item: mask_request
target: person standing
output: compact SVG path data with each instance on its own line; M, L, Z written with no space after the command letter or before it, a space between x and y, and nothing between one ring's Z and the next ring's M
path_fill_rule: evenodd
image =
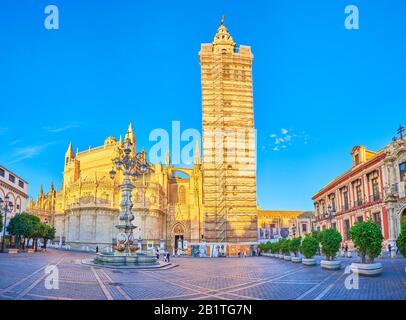
M388 245L388 252L390 258L391 256L392 247L390 243Z
M344 249L345 253L345 257L348 257L348 253L347 255L348 251L348 245L349 244L345 243L345 248Z
M160 252L159 247L157 247L156 252L156 256L158 261L160 257Z
M239 247L238 249L238 256L240 259L241 256L241 252Z

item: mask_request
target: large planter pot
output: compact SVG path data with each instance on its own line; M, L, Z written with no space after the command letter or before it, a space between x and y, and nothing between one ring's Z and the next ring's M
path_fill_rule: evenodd
M300 257L295 257L295 256L291 258L291 261L294 263L301 263L302 262L302 258Z
M315 266L316 264L316 259L312 258L306 259L308 258L303 258L302 260L302 264L306 266Z
M359 275L372 276L380 275L383 271L383 267L381 263L364 264L362 263L352 263L350 267L350 270L354 273L358 273Z
M276 254L276 257L280 259L282 258L283 260L283 255L279 254Z
M273 258L275 255L276 254L270 253L269 256Z
M323 269L330 270L339 270L341 267L341 261L337 260L331 260L333 261L325 260L321 260L321 262L320 264Z
M286 261L291 261L292 257L288 255L285 255L283 259Z

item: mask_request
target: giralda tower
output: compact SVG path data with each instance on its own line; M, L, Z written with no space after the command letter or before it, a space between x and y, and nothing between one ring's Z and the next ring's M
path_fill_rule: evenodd
M202 44L199 56L201 67L202 101L203 153L203 181L204 239L211 242L223 242L236 243L257 241L256 167L256 149L254 123L252 81L252 65L253 55L249 46L240 46L237 50L236 45L224 24L224 17L211 44Z

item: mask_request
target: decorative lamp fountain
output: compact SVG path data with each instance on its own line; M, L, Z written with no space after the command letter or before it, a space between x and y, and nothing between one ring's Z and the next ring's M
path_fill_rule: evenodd
M132 197L132 193L134 186L130 179L136 179L141 175L148 173L148 165L135 154L134 155L132 141L127 137L121 146L118 150L119 156L113 160L113 167L109 173L112 180L115 179L117 171L122 171L123 175L123 180L120 186L121 192L121 196L119 222L116 226L118 233L116 237L116 244L113 253L97 253L93 261L96 264L119 266L122 265L140 265L157 264L156 257L146 255L142 253L137 253L138 247L132 231L138 227L132 224L134 217L132 210L133 206Z

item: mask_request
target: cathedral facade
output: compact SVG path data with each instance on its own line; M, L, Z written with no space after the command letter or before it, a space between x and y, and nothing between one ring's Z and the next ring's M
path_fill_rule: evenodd
M166 163L149 164L149 172L133 181L135 187L133 191L135 238L158 245L164 242L166 248L176 249L180 242L197 243L204 241L215 243L242 243L251 244L257 242L257 223L255 143L252 88L252 64L253 56L249 46L237 47L222 21L213 42L202 46L199 55L201 65L203 132L203 156L201 161L199 147L195 149L194 165L190 168L173 167L167 154ZM100 251L114 242L121 198L119 185L123 178L119 172L112 180L109 175L113 159L117 157L117 150L123 143L121 138L107 137L102 146L75 153L70 143L65 155L62 187L57 192L53 186L46 195L42 189L37 200L30 199L28 210L51 222L55 226L57 239L73 247L83 248L99 246ZM135 134L131 123L125 137L131 140L136 155L146 162L147 156L145 151L137 152Z

